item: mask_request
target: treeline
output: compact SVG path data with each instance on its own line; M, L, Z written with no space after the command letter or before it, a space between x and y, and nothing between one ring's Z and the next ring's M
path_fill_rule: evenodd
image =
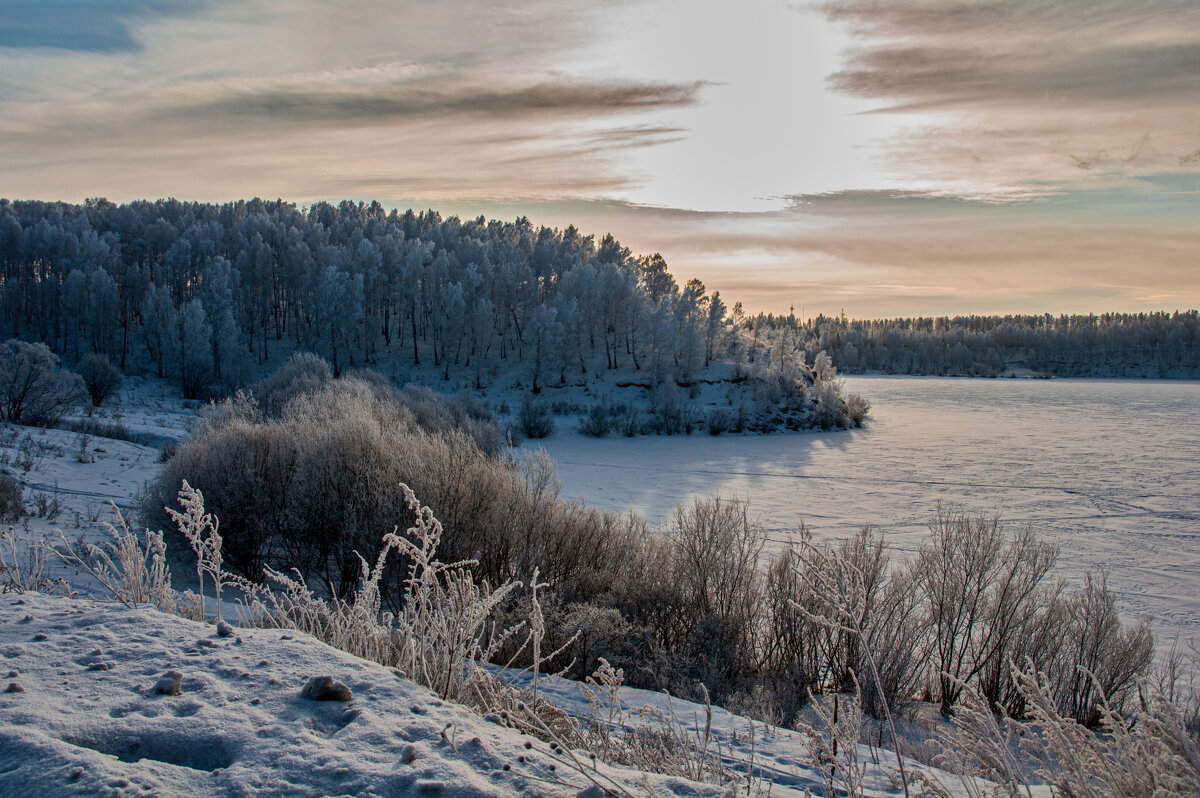
M892 559L880 534L869 529L843 544L815 545L804 536L774 559L764 557L765 533L739 502L708 499L680 508L662 530L651 530L642 518L599 511L561 497L552 464L540 459L508 460L495 445L499 431L484 409L412 389L401 392L370 373L333 374L319 358L294 358L283 372L243 394L207 409L193 437L181 444L144 496L142 521L151 528L171 529L166 513L184 480L203 492L208 508L220 518L227 566L249 579L261 580L264 566L297 570L306 582L341 597L351 595L365 576L359 555L372 556L384 534L412 523L399 483L410 485L445 525L439 555L445 561L472 560L476 577L492 585L539 576L539 613L546 619L543 652L562 649L561 658L544 665L581 678L595 670L601 657L624 670L629 683L696 697L701 683L719 703L790 724L809 695L862 687L864 706L873 713L925 697L950 712L970 686L1003 711L1020 717L1024 698L1008 678L1010 665L1031 661L1052 679L1049 688L1064 714L1094 724L1101 693L1118 709L1151 662L1152 639L1146 622L1123 626L1102 575L1071 591L1052 575L1057 551L1026 529L1011 531L995 520L939 511L916 558ZM411 563L399 559L388 564L380 582L384 607L399 612ZM530 616L528 591L501 607L498 629ZM519 655L516 642L500 659Z
M103 354L124 371L149 371L178 381L187 397L226 393L246 383L261 365L299 348L318 353L330 362L334 371L376 363L386 354L485 386L498 375L515 375L531 390L611 369L630 368L643 374L639 382L690 384L721 350L727 329L725 304L696 280L678 284L659 255L636 257L609 234L598 240L571 227L561 230L533 226L528 220L444 219L436 212L387 211L378 203L318 203L306 208L281 201L238 201L222 205L164 200L115 204L98 198L81 205L0 199L0 327L7 336L42 342L69 360Z
M811 359L818 351L829 352L837 368L846 373L878 372L899 374L993 376L1022 371L1051 376L1082 377L1200 378L1200 312L1192 311L1169 313L1037 316L969 316L848 321L844 316L800 321L793 315L747 317L735 312L738 327L752 354L774 351L801 351Z

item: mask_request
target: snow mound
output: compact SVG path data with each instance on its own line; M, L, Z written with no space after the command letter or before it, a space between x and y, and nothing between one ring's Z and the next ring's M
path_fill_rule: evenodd
M109 794L115 791L157 795L370 795L433 794L446 796L577 795L592 786L582 775L553 764L546 746L508 729L444 701L385 667L339 652L294 631L242 629L239 638L217 637L214 627L145 609L128 610L116 604L29 594L0 596L0 669L19 671L24 692L0 693L0 794L9 798ZM634 793L703 797L722 795L717 787L600 766ZM350 702L310 700L302 689L312 673L329 674L354 694ZM171 670L179 674L179 694L163 694L156 687ZM89 670L97 646L102 648L108 670Z

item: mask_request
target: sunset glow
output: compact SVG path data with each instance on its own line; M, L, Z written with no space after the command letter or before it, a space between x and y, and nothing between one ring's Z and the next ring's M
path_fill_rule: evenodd
M355 2L111 0L89 3L0 1L0 197L78 202L93 195L119 201L167 196L216 202L257 196L301 202L350 199L471 216L479 214L614 235L636 252L661 252L676 275L694 277L752 310L878 316L974 313L1172 310L1200 306L1200 5L1170 0L1088 2L857 0L810 5L756 0L735 5L662 0L599 3L359 0Z

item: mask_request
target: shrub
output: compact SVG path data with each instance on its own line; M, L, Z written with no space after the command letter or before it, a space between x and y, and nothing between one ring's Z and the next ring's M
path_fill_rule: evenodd
M1183 709L1149 685L1139 686L1139 699L1129 712L1118 712L1100 695L1096 707L1100 732L1096 733L1061 711L1050 676L1027 666L1012 668L1011 679L1027 709L1024 722L996 716L988 702L973 689L968 689L954 716L949 740L951 748L938 757L937 765L959 774L964 786L973 785L972 794L983 794L974 778L981 777L994 781L994 794L1029 795L1035 782L1055 796L1125 796L1200 795L1200 740L1187 728Z
M598 438L607 436L611 428L611 417L609 408L604 403L596 403L590 408L588 414L581 419L578 429L585 435Z
M211 401L199 409L189 426L193 433L215 430L237 421L253 423L261 419L262 415L257 401L254 396L239 389L234 395L218 401Z
M672 554L671 577L680 590L685 609L684 618L689 628L684 630L699 671L696 675L715 694L727 694L732 681L747 668L759 616L760 580L759 560L765 541L764 529L749 519L746 503L734 500L696 498L690 507L677 507L667 532Z
M566 416L577 412L580 408L579 404L568 400L560 399L550 401L550 409L554 416Z
M642 433L644 430L640 412L635 405L630 404L626 406L622 412L614 418L614 426L626 437L634 437Z
M264 414L271 417L277 417L289 401L297 396L314 392L328 384L333 378L332 372L327 362L319 356L309 352L295 352L284 364L268 377L259 382L254 388L253 392Z
M149 604L164 612L177 611L178 597L172 588L163 533L146 530L143 534L144 545L129 527L121 513L114 507L115 523L105 523L111 538L101 546L90 543L82 544L82 551L77 551L59 529L59 545L49 551L66 564L88 574L111 594L113 598L128 607Z
M730 431L736 433L741 433L746 430L750 420L750 414L745 404L740 403L733 414L733 418L730 424Z
M411 417L393 400L377 401L368 386L356 380L338 380L312 396L300 395L289 401L281 418L258 419L240 414L230 401L213 407L219 423L201 424L190 438L181 443L142 500L142 522L153 528L173 528L163 508L173 505L178 486L185 480L202 491L211 510L222 519L226 556L231 568L248 579L260 578L271 547L277 548L276 567L300 567L306 574L315 569L344 591L356 568L347 559L354 546L364 550L362 534L393 526L392 509L399 501L397 464L404 460L403 435L413 427ZM230 412L219 412L228 403Z
M709 413L706 419L706 427L710 435L717 436L730 429L730 417L728 412L720 408L714 408Z
M931 541L920 549L914 585L921 593L929 614L929 632L932 638L933 677L943 714L948 714L964 687L989 671L1004 673L1011 643L1016 639L1022 619L1041 601L1038 589L1056 560L1057 548L1038 542L1027 527L1010 536L997 516L982 517L940 508L930 529Z
M814 385L812 393L813 404L812 411L812 420L814 425L823 429L830 429L836 426L841 426L843 421L840 385L836 380L827 382L819 382Z
M0 523L12 524L17 522L25 513L23 501L23 487L18 480L7 474L0 474Z
M55 552L41 540L26 540L19 546L17 532L13 526L0 529L0 594L12 592L21 593L33 592L58 593L66 596L73 595L65 581L61 577L52 579L48 574L49 556Z
M544 404L537 401L527 394L523 398L521 407L516 418L516 429L528 439L540 439L550 437L554 432L555 426L552 414Z
M380 530L394 527L397 507L405 506L398 484L401 480L425 496L446 527L441 549L449 559L479 559L478 574L495 582L529 573L536 565L554 586L600 582L608 563L620 557L606 541L621 525L618 517L559 500L559 487L548 460L531 456L511 463L480 450L471 434L459 428L434 433L421 429L406 406L395 398L379 398L359 380L343 377L310 396L295 397L279 419L234 418L221 425L205 425L179 447L141 500L143 522L152 528L171 528L163 507L173 504L178 485L185 480L202 491L212 512L221 518L227 567L249 579L260 579L263 566L300 569L305 576L320 576L340 596L349 595L360 577L356 552L372 549ZM398 565L384 576L393 588L401 577Z
M120 370L110 363L106 356L95 354L84 356L79 365L79 372L92 403L93 407L99 407L120 390L123 384L123 378Z
M851 393L846 395L845 400L845 411L850 423L856 427L861 427L863 421L869 416L870 410L870 402L858 394Z
M467 434L481 451L489 455L497 455L500 450L500 436L498 424L495 416L486 405L471 395L447 397L425 387L408 385L397 396L398 400L412 415L418 426L430 433L445 434L457 430Z
M1148 621L1143 619L1130 627L1123 627L1116 610L1116 598L1107 586L1107 573L1102 571L1098 577L1087 573L1083 586L1066 599L1066 622L1060 633L1060 658L1056 667L1049 670L1048 688L1060 712L1077 722L1089 726L1096 726L1101 722L1103 708L1122 713L1153 658L1154 644Z
M131 429L121 421L110 421L88 416L63 420L58 424L58 428L83 435L127 441L144 446L161 446L164 442L164 436L155 433Z
M31 343L11 338L0 346L0 419L19 424L51 427L57 425L65 415L77 409L88 395L81 377L59 369L59 360L44 343Z

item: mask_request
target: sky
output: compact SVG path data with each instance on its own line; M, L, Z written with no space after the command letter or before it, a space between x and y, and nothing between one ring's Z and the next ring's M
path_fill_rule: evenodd
M916 315L1174 310L1200 307L1200 0L836 0L829 2L663 0L0 0L0 197L54 200L176 198L219 202L256 196L299 202L351 199L472 217L479 215L613 234L636 253L661 252L680 281L695 277L748 310L862 318Z

